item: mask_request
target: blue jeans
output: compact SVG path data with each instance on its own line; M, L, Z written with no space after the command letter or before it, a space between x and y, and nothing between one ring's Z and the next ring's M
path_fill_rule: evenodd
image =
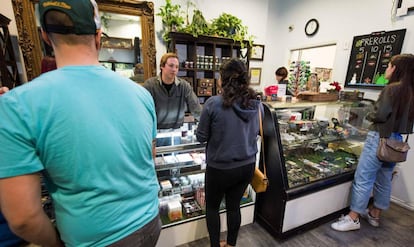
M367 207L371 195L371 191L373 192L374 206L379 209L384 210L388 208L390 204L391 186L392 173L395 166L395 163L382 162L377 158L376 153L380 138L378 132L374 131L369 131L359 161L354 177L350 209L360 214L364 213ZM402 140L402 136L398 133L391 133L390 139Z

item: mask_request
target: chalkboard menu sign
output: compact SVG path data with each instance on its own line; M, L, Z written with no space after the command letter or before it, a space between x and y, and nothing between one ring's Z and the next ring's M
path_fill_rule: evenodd
M381 89L389 82L384 76L385 71L392 56L395 55L400 54L406 30L407 29L401 29L387 32L383 31L379 32L375 32L367 35L355 36L353 40L352 48L345 82L345 87Z

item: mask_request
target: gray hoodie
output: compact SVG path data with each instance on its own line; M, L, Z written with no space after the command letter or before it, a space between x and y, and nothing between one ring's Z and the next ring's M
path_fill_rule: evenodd
M146 80L143 86L150 92L154 100L157 117L157 129L180 128L183 124L186 107L198 121L201 110L201 106L198 101L198 99L189 83L183 79L176 77L175 82L172 86L171 90L167 91L162 84L160 75L156 77L153 77Z
M249 164L254 163L257 151L257 143L256 138L259 133L259 120L258 109L260 108L263 116L263 107L259 100L251 100L251 106L246 109L242 108L239 103L235 103L232 107L223 108L223 96L213 96L207 100L204 105L197 131L196 132L197 140L201 142L207 142L206 151L206 155L207 165L219 169L229 169L243 166Z

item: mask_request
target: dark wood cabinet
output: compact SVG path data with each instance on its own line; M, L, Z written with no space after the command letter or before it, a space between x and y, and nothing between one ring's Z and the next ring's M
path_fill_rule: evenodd
M219 69L222 64L232 58L238 58L242 60L246 63L247 68L249 67L248 52L248 44L247 40L243 45L243 49L241 43L236 42L232 39L208 36L201 36L195 37L190 34L174 32L171 31L168 51L176 53L179 57L180 69L178 76L184 78L189 81L198 97L199 97L200 103L204 103L207 98L221 93L221 88L218 86L217 81L219 77Z

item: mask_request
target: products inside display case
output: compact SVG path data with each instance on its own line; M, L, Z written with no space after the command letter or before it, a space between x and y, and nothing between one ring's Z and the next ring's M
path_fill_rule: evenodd
M347 104L327 104L315 106L284 109L277 109L276 112L284 158L288 181L289 188L291 188L302 185L346 172L355 170L360 153L361 153L367 132L367 125L364 121L365 114L368 109L365 105L360 106L354 102Z
M161 188L159 200L160 202L160 213L163 225L182 220L202 215L205 209L204 182L204 173L199 173L186 176L174 177L161 181L160 180Z

